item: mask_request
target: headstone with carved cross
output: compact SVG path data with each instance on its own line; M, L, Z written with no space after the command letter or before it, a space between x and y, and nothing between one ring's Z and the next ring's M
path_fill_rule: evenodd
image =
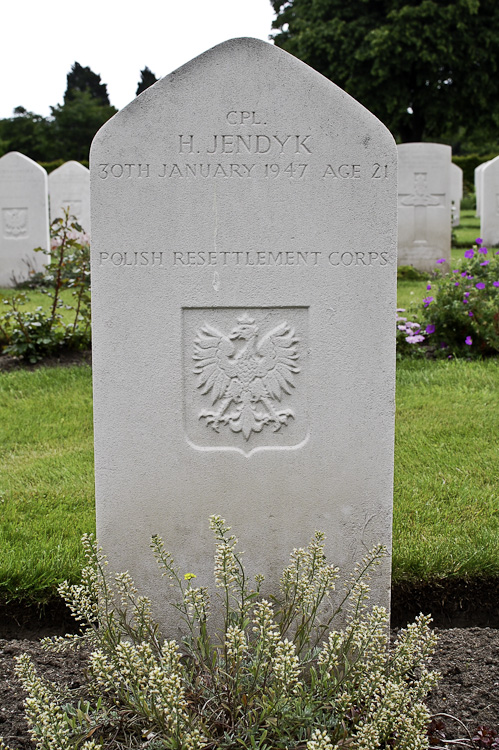
M399 205L398 212L398 265L411 265L422 271L434 270L436 261L441 258L450 259L451 234L451 199L450 192L451 146L429 143L407 143L398 146L399 161L398 178Z
M183 572L197 574L196 586L212 583L213 545L207 518L213 513L225 517L240 538L250 574L263 572L270 593L293 547L305 546L317 528L327 533L327 555L347 571L376 543L391 544L394 401L394 324L396 280L396 146L390 133L372 114L324 77L279 48L256 39L235 39L213 48L152 86L103 126L91 149L93 346L97 529L113 569L128 569L152 600L166 632L177 632L166 603L171 593L162 583L148 548L151 535L161 534ZM373 582L374 601L389 604L390 568L388 559Z
M0 287L9 287L20 281L24 281L32 274L43 270L49 259L50 246L47 183L47 172L35 162L19 152L9 152L0 158ZM42 252L34 252L35 248L42 248Z
M485 245L494 246L499 246L499 157L497 157L486 164L481 174L482 189L481 206L480 236Z

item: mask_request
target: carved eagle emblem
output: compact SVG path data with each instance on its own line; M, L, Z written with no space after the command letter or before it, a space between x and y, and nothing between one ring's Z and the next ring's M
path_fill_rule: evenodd
M11 209L4 209L3 213L4 217L4 231L6 236L18 237L26 235L27 231L27 209L21 208L13 208Z
M301 371L298 365L298 340L293 329L284 321L262 336L254 318L246 314L237 319L237 324L228 335L205 322L194 341L194 372L197 377L197 386L203 395L209 393L214 409L210 411L204 410L198 415L218 433L221 425L227 426L234 432L240 432L247 441L252 432L260 433L265 426L270 425L274 431L280 430L294 415L293 410L278 408L284 393L290 395L295 385L295 375Z

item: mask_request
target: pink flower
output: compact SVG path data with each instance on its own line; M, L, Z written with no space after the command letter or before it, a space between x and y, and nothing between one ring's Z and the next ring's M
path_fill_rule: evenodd
M499 287L499 281L494 281L493 284L494 287Z
M475 242L479 245L481 245L483 241L482 238L478 237L479 238L476 238Z
M488 265L490 261L488 260L486 260L482 262L481 261L480 266L484 266Z
M467 336L465 340L465 344L469 346L471 346L473 342L471 336Z
M406 337L406 341L409 343L419 343L425 340L424 336L419 334L414 334Z
M485 283L481 282L480 282L475 285L477 289L481 290L485 289Z
M436 264L442 264L446 262L446 259L444 258L440 259L439 258L436 262Z
M431 334L435 332L436 326L433 324L428 324L426 328L426 332L427 334Z
M473 258L474 256L474 251L473 249L469 249L465 251L464 256L466 258Z

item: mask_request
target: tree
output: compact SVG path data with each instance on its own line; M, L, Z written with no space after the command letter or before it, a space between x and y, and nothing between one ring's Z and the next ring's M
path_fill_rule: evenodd
M137 86L136 95L138 95L152 85L158 80L155 75L147 66L141 71L141 78Z
M88 67L83 67L76 61L67 75L67 86L64 98L65 104L75 99L80 92L87 92L98 102L103 106L110 106L110 102L107 90L107 85L101 82L101 76L95 73Z
M473 133L478 122L484 136L497 133L499 125L499 3L495 0L347 0L270 0L277 15L273 23L275 44L300 58L350 93L382 120L399 140L412 141L445 138L459 131L461 139Z
M13 117L0 120L0 155L12 151L18 151L35 160L41 161L54 159L53 152L53 144L50 132L50 124L49 120L37 114L27 111L22 105L14 108Z
M52 136L57 145L58 151L57 158L63 158L67 160L87 160L92 139L101 126L113 115L118 111L112 105L105 105L88 90L74 91L71 98L62 105L51 107L52 117Z

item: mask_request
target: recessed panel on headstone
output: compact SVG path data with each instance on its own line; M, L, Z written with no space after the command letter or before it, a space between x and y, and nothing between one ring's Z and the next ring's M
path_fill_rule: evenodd
M482 189L481 202L481 210L480 235L485 245L499 246L499 156L485 164L481 176Z
M196 572L198 585L210 585L214 549L207 518L213 513L225 517L240 539L250 573L263 572L271 589L294 547L306 545L317 528L327 533L327 554L348 572L372 545L391 541L394 404L394 321L396 281L396 147L390 133L371 113L321 75L280 49L255 39L235 39L213 48L149 88L99 130L91 149L93 342L97 531L115 569L128 569L151 598L166 630L168 587L162 583L148 548L151 535L160 533L184 572ZM374 600L388 605L391 566L387 560L374 583Z
M398 146L399 163L398 176L398 265L411 265L422 271L434 271L436 260L443 258L450 260L451 236L451 207L450 184L451 146L429 143L406 143Z
M31 274L42 270L49 261L50 242L49 237L47 174L45 170L31 159L18 152L9 152L0 158L0 286L9 287L20 281L26 280ZM33 252L38 247L42 248L45 252Z
M90 174L88 169L77 161L69 161L50 173L48 178L50 205L50 215L51 221L57 218L62 218L65 210L69 209L71 215L75 217L87 235L90 235Z
M460 222L460 209L463 196L463 170L457 165L451 162L451 206L452 226L455 227L459 226Z

